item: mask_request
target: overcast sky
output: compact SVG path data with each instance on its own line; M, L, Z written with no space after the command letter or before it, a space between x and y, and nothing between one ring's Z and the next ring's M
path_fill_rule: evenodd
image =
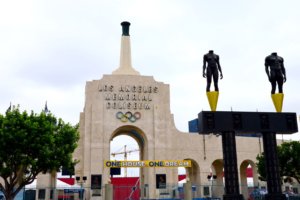
M220 91L219 101L217 110L250 111L275 111L270 95L271 86L265 73L264 62L265 57L274 51L284 58L288 81L284 85L284 98L283 112L300 112L299 78L300 72L299 64L300 54L300 0L253 0L249 1L233 0L219 1L185 0L153 0L149 1L135 0L120 0L108 1L92 0L86 1L68 0L34 1L30 0L22 1L0 1L0 90L1 94L0 111L3 114L9 106L10 102L15 105L20 104L22 110L33 110L40 113L47 100L50 111L65 121L74 124L79 121L79 113L83 111L85 86L86 81L102 79L103 74L111 74L119 65L121 33L121 21L130 21L130 29L133 67L143 75L152 76L158 81L170 84L171 96L171 111L174 115L177 128L182 131L188 131L188 121L194 119L201 110L210 110L205 91L206 80L202 76L203 55L212 49L219 55L224 77L219 83ZM296 134L294 139L300 139Z

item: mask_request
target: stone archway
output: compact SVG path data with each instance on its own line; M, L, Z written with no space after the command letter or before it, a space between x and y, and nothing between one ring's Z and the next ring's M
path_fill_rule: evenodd
M146 135L145 134L143 131L135 126L129 125L125 125L127 126L122 126L113 131L112 135L111 133L110 141L119 136L124 135L128 136L132 138L137 142L139 149L139 158L140 160L144 160L147 159L148 144ZM137 185L140 189L140 196L142 197L146 196L145 191L144 189L143 191L143 187L147 181L148 177L146 175L146 169L144 168L140 168L139 175L138 185Z
M223 182L224 174L223 175L224 167L224 163L222 159L218 159L214 161L211 166L212 174L216 176L216 178L213 182L213 188L211 192L212 192L212 196L214 196L218 197L223 196L224 192L224 180Z
M199 197L200 197L201 193L201 188L200 169L199 165L195 160L187 158L187 159L184 160L191 160L191 167L187 168L185 168L186 170L186 174L187 180L191 181L192 186L195 187L194 193L195 192L194 196Z
M240 168L240 182L241 192L244 197L244 198L248 198L249 194L249 187L253 187L258 186L258 176L255 163L251 160L245 160L241 163ZM249 167L250 165L252 169L253 181L253 186L248 185L247 176L247 171Z
M120 135L113 138L110 142L110 160L113 161L123 161L140 160L140 148L136 140L130 136L123 134L125 135ZM139 177L139 173L140 169L139 167L130 168L130 167L127 168L125 167L120 169L120 171L115 169L115 173L120 172L120 174L116 174L113 176L117 178L124 177Z
M148 144L146 135L145 134L142 130L135 126L129 125L125 125L127 126L122 126L113 131L113 132L111 135L110 142L114 138L121 135L126 135L131 137L137 141L140 151L140 159L142 160L147 158L145 158L146 154L145 153L147 149Z

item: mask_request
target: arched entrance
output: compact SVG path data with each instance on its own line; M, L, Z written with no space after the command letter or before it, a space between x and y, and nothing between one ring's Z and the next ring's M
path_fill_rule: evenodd
M248 198L252 190L256 187L258 187L258 177L255 164L253 161L249 160L245 160L241 163L240 168L240 180L241 192L244 197L244 198Z
M135 139L130 136L125 135L121 135L113 138L110 143L110 160L121 161L141 160L140 159L139 150L140 152L140 150L138 145ZM116 177L139 177L139 173L140 169L138 168L129 168L125 167L120 169L115 170L115 174L110 174ZM114 171L113 168L112 171Z
M110 140L110 146L112 146L114 139L121 138L122 142L121 143L119 139L117 142L119 149L114 149L110 148L111 161L118 155L122 156L115 160L127 161L130 160L144 160L146 156L145 155L147 143L146 136L142 130L134 126L121 126L112 133ZM114 186L114 199L119 200L125 200L130 199L134 200L136 199L140 199L140 196L143 196L143 188L140 187L144 185L145 172L143 168L123 168L121 176L115 177L111 176L111 182ZM136 156L130 156L129 154L135 152ZM112 172L112 170L109 171Z
M200 197L201 195L201 189L200 172L200 168L198 164L195 160L187 158L187 159L184 160L191 160L191 167L185 168L186 170L186 174L187 180L191 181L193 189L193 197Z
M224 180L223 182L224 177L223 172L224 168L224 164L222 159L218 159L213 162L211 168L212 172L212 176L210 180L211 180L211 192L213 197L219 197L223 196L224 192Z

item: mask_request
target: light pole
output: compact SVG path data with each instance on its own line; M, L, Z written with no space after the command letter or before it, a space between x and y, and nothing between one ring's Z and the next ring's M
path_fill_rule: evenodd
M84 198L84 191L83 184L86 182L87 178L86 176L81 176L83 177L77 176L76 177L76 182L79 183L81 188L79 194L81 200L85 199Z

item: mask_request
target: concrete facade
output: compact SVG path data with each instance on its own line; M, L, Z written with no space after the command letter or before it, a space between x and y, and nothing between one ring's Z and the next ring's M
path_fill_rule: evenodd
M76 176L84 176L91 177L92 174L102 174L103 184L108 183L109 179L109 168L104 168L104 160L110 160L110 141L115 137L124 134L133 137L139 145L141 160L181 160L188 159L192 160L193 168L187 168L189 177L193 184L198 185L208 184L207 175L209 175L212 167L219 178L216 183L222 184L222 173L223 169L222 156L222 147L221 138L214 135L201 135L193 133L186 133L178 131L175 127L173 116L170 110L170 104L169 85L154 80L153 77L134 75L104 75L101 80L88 82L86 86L86 98L84 110L80 115L80 142L75 154L75 158L81 161L76 167ZM237 149L238 165L241 172L242 181L246 186L246 169L249 163L255 169L256 156L262 151L262 144L259 138L241 137L237 137ZM140 177L142 184L155 185L155 174L166 173L168 184L173 184L178 182L177 177L178 175L177 168L142 168ZM141 116L133 122L127 119L122 120L117 118L118 111L124 113L128 112ZM153 187L153 191L149 191L150 197L154 198L155 192ZM85 185L89 187L89 180ZM257 184L257 176L254 179Z
M181 160L188 159L192 160L192 167L186 169L189 178L193 185L208 185L209 183L207 176L212 173L217 175L216 184L221 185L223 184L222 172L223 174L222 147L221 138L214 135L201 135L193 133L187 133L178 131L175 126L173 116L170 110L170 90L169 85L155 80L152 76L141 76L131 65L130 40L130 36L122 36L121 41L121 51L120 64L119 68L110 75L103 75L102 79L90 81L86 83L85 94L85 103L83 112L80 115L80 138L79 146L73 156L80 161L75 170L76 176L86 176L89 180L92 174L102 174L102 185L109 183L109 168L104 167L104 160L110 160L110 141L115 137L121 135L127 135L133 137L139 145L141 160ZM246 173L246 169L249 164L254 168L254 185L258 182L255 166L256 157L262 150L262 143L259 138L243 137L236 137L237 148L238 168L240 172L240 182L247 186ZM163 173L167 175L167 184L176 184L178 181L178 168L142 168L140 171L140 185L155 185L155 174L159 174ZM156 198L156 189L153 187L149 187L148 198ZM223 189L219 187L214 192L217 197L223 195ZM242 193L247 196L247 188L240 187ZM90 197L92 191L88 191L88 198L101 199L101 197ZM90 181L86 181L85 187L90 187ZM203 191L198 191L200 197Z
M102 176L102 186L110 182L109 168L104 167L104 161L110 160L110 143L113 138L122 135L127 135L135 139L139 144L140 160L181 160L188 159L192 161L192 167L186 168L187 176L192 185L200 186L212 184L206 176L213 174L217 176L214 184L219 186L214 189L213 196L220 197L224 194L223 184L223 157L221 136L213 135L201 135L194 133L182 132L176 129L173 116L170 109L170 85L157 81L151 76L143 76L131 66L130 35L122 35L121 40L121 47L120 66L109 75L105 75L99 80L87 81L85 88L85 103L83 111L80 115L80 138L79 145L74 154L74 158L80 161L75 167L75 177L87 177L87 181L83 185L86 190L85 199L105 199L105 191L102 189L102 196L93 196L94 192L91 188L91 176L97 174ZM253 179L254 185L264 185L259 183L255 165L257 155L263 151L262 139L258 137L236 137L237 159L239 175L240 192L245 198L249 197L247 186L246 168L251 164L253 171ZM141 191L141 198L145 197L153 199L157 197L156 180L156 174L166 174L167 185L178 184L178 168L140 168L140 187L148 186L148 191ZM38 179L38 185L44 183L43 187L53 187L53 181L46 180L52 176L41 175ZM204 190L197 190L197 197L203 197ZM195 119L199 111L195 111Z

